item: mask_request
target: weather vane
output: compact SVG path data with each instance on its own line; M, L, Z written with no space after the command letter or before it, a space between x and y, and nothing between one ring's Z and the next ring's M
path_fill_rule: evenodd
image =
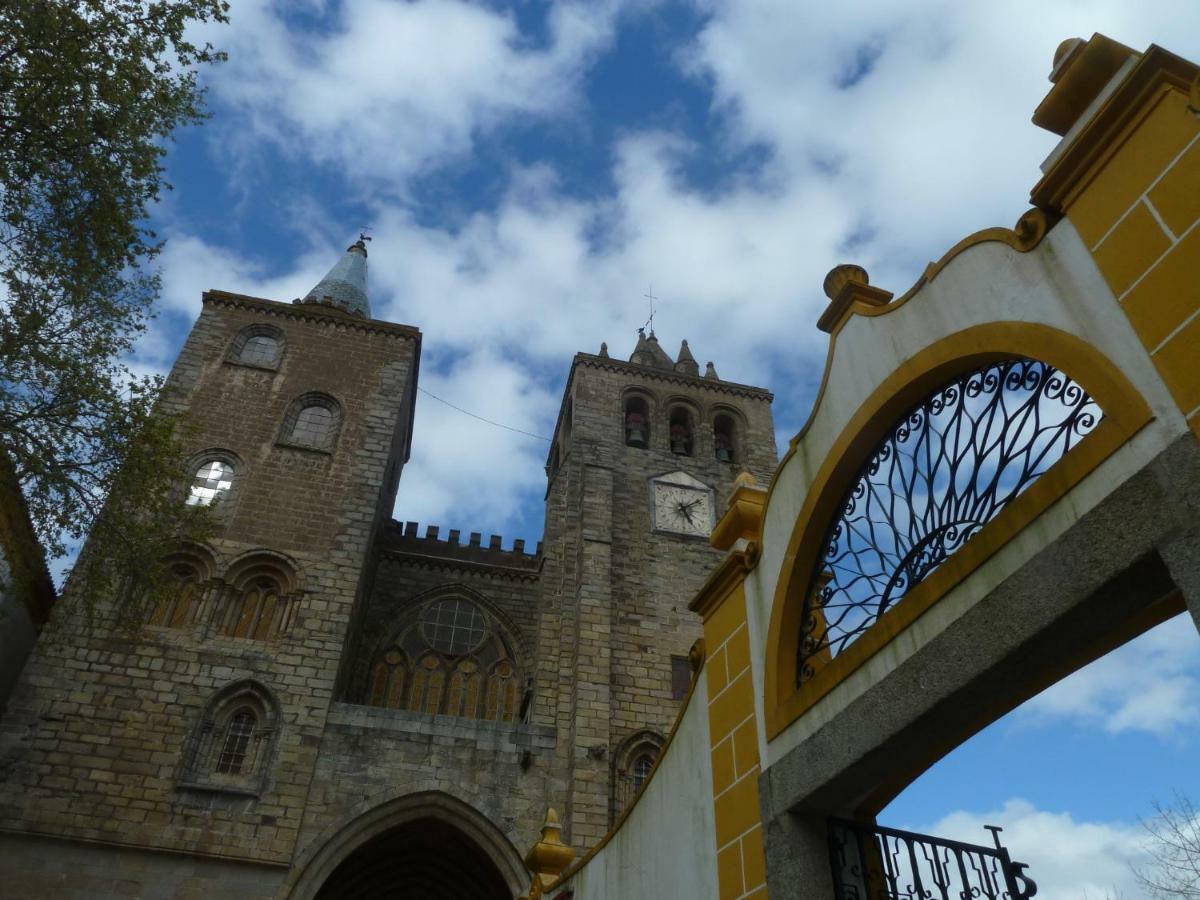
M662 298L657 298L653 295L652 285L648 288L648 292L642 295L650 301L650 315L643 328L648 328L652 336L654 332L653 321L655 314L654 301Z
M372 238L367 232L372 230L372 226L360 226L360 232L359 241L368 242L372 240Z

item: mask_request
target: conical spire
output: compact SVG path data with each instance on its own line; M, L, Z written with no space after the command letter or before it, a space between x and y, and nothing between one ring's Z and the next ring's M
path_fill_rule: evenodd
M638 328L638 340L635 349L628 360L634 364L650 366L655 365L655 355L646 336L644 329Z
M674 362L666 351L662 349L653 330L651 330L647 341L654 358L652 365L669 370L674 369Z
M674 366L675 371L684 374L695 376L699 376L699 369L698 364L691 352L688 345L688 341L684 338Z
M706 365L706 371L703 377L707 379L715 380L719 380L713 361L708 361Z
M367 251L365 243L366 238L360 235L360 239L348 248L345 254L321 280L299 303L329 305L366 318L371 317L367 292Z

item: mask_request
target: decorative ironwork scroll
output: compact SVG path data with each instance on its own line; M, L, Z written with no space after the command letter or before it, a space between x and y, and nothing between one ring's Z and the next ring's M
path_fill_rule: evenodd
M1104 413L1082 387L1061 371L1036 359L1012 358L971 371L933 393L898 421L870 456L839 505L837 517L829 529L806 596L798 661L798 681L802 683L814 674L816 661L837 656L956 551L1096 426Z
M1007 850L999 843L998 828L991 828L996 847L980 846L877 826L867 826L847 820L831 819L829 832L831 859L836 900L1007 900L1029 900L1037 894L1037 884L1025 874L1026 864L1013 862Z

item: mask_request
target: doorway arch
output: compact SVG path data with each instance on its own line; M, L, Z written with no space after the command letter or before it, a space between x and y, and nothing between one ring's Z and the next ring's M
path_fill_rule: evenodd
M336 900L366 896L389 897L417 896L431 900L456 900L465 896L485 900L510 900L528 886L529 875L512 843L491 821L468 804L439 790L408 794L376 806L337 827L301 865L291 889L280 894L293 900Z

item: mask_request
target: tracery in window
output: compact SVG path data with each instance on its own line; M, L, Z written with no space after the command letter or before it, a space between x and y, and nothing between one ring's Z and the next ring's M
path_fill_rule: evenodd
M647 782L665 742L661 734L649 729L643 729L627 737L617 748L612 758L613 774L611 781L610 808L610 825L626 809Z
M234 470L233 466L224 460L212 459L204 462L197 469L186 500L187 505L198 505L207 506L215 504L228 495L233 486Z
M279 706L271 692L259 682L246 680L230 685L218 692L208 703L190 740L180 780L182 788L260 794L265 787L279 726Z
M425 713L498 721L515 721L519 714L522 685L512 646L499 622L479 605L463 596L437 598L408 612L394 636L376 656L370 670L367 699L371 705Z

